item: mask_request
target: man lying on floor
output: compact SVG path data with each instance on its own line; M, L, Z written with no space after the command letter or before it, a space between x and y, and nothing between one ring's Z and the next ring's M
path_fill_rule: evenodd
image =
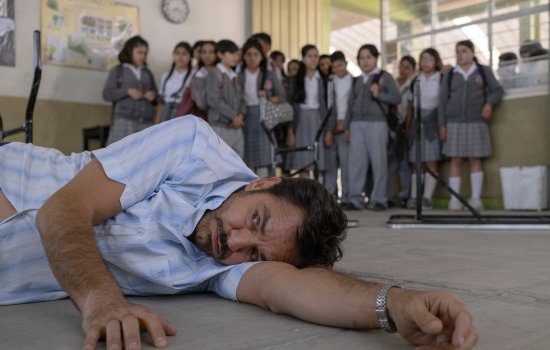
M258 179L205 122L191 115L166 122L130 136L104 149L65 156L58 151L20 143L9 143L0 147L0 245L0 305L61 299L69 296L83 315L84 349L94 349L99 339L106 339L107 347L124 345L128 349L140 349L140 328L147 330L157 347L167 345L166 336L175 335L175 328L155 312L127 301L124 295L147 295L212 291L225 298L258 305L274 312L287 314L310 322L344 328L397 330L410 343L438 348L471 349L478 340L470 314L454 295L442 292L419 292L360 281L327 269L342 256L341 243L345 236L346 217L328 192L313 180L272 178Z

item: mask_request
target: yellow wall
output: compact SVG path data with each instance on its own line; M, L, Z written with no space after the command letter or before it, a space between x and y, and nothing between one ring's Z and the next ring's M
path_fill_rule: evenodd
M60 150L66 154L73 152L79 152L83 150L83 144L82 129L102 125L110 125L111 106L46 100L38 100L35 107L33 125L34 129L33 136L33 143L39 146L52 147ZM27 99L23 98L0 96L0 109L5 130L11 129L23 124L26 107ZM5 139L5 141L17 141L24 142L24 134L18 134ZM98 148L100 144L91 142L89 148Z
M252 32L266 32L271 34L272 38L272 50L280 50L289 58L301 58L300 50L303 45L308 44L313 44L317 46L321 53L328 53L330 24L330 4L328 0L252 0Z

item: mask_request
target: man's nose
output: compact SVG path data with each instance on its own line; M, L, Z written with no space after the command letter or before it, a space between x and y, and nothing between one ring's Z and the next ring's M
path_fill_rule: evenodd
M251 248L253 245L253 241L254 237L252 232L246 228L239 229L232 229L229 234L227 244L230 250L234 252L238 252L247 249Z

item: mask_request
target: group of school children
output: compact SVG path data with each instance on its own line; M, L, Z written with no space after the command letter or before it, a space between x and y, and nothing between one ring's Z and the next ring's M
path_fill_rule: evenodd
M146 64L148 43L139 36L129 39L118 56L121 64L111 69L103 91L104 99L113 103L113 119L108 140L109 144L156 123L191 114L206 120L220 137L261 177L273 176L275 162L286 170L299 170L299 176L309 177L315 160L321 173L320 180L329 192L338 197L343 209L360 210L366 207L376 211L387 210L397 196L403 206L412 209L416 206L417 176L422 176L422 206L429 209L437 180L428 173L423 174L425 167L437 175L439 161L446 157L451 159L449 186L460 193L462 159L469 160L472 192L468 203L476 209L482 209L481 196L483 181L481 159L491 156L492 152L488 123L494 106L500 102L504 92L489 67L478 64L471 40L456 43L457 65L445 71L438 52L431 47L422 51L417 72L415 59L409 55L401 58L397 83L389 72L377 68L380 53L375 45L365 44L357 52L357 63L363 74L354 78L347 70L347 59L341 51L322 56L314 45L306 45L301 49L302 60L289 60L285 74L283 53L271 50L271 38L266 32L252 35L241 48L229 40L197 42L193 48L185 41L175 45L171 69L162 75L158 90L153 76ZM293 107L294 117L291 123L269 131L262 122L262 114L266 104L290 103ZM282 160L274 156L275 147L286 146L291 148L314 145L317 130L321 130L317 157L310 151L288 153ZM423 169L416 170L416 119L413 114L413 96L417 97L421 133L419 154ZM453 197L449 204L449 210L462 210L462 204ZM399 173L401 191L396 195L396 173ZM341 188L337 189L338 170L340 170Z

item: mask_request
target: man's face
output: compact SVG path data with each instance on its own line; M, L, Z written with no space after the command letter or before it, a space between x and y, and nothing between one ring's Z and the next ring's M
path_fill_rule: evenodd
M304 219L303 211L297 207L268 193L252 191L263 187L249 189L250 184L245 192L235 193L218 208L205 214L201 220L191 239L201 249L221 263L229 265L252 261L280 261L294 265L298 264L299 256L296 242L298 230ZM277 180L264 179L256 182L267 181L281 181Z

